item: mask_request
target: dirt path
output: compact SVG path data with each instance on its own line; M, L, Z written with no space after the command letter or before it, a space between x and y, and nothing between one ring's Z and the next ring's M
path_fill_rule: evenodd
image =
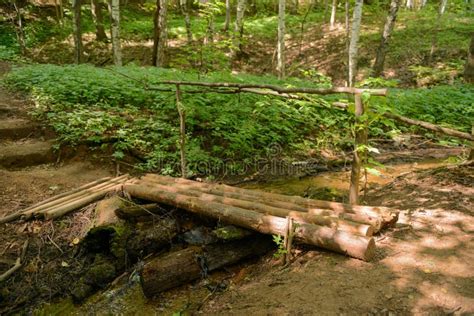
M370 193L370 204L396 207L403 210L399 225L377 237L377 243L380 249L377 261L368 263L316 250L303 251L289 268L272 267L270 262L262 262L257 271L248 273L248 281L207 303L204 309L204 314L298 315L316 314L321 315L367 314L374 315L423 314L431 315L460 314L474 314L474 271L471 266L474 261L474 210L474 168L470 166L444 168L408 174L398 178L390 184Z
M33 105L20 96L15 95L0 87L0 218L49 197L103 177L111 175L112 166L99 161L95 162L85 159L84 153L66 161L58 161L57 153L53 149L54 135L38 123L31 120L27 113ZM81 227L78 223L86 219L80 214L58 223L38 221L23 223L17 222L0 226L0 273L6 271L18 257L22 245L26 238L31 241L26 256L27 266L0 286L0 315L12 309L19 308L27 302L32 303L36 298L39 302L46 297L53 296L55 291L62 292L66 280L73 280L68 273L61 277L57 265L50 263L59 257L72 255L68 248L71 237L78 234ZM10 69L7 64L0 63L0 77Z

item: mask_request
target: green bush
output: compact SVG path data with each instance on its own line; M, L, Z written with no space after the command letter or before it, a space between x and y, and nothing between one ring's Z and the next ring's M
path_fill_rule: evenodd
M169 69L143 68L132 66L117 68L97 68L88 65L72 66L34 65L16 69L5 78L4 83L11 88L30 93L36 104L35 114L39 117L46 119L59 135L59 140L65 143L113 144L114 156L119 160L131 149L146 159L142 167L172 174L179 170L179 118L176 108L174 91L156 91L157 81L174 80L218 82L267 83L288 86L316 86L315 82L291 78L281 82L274 77L243 75L234 76L224 73L213 73L206 75ZM250 94L185 93L201 88L182 87L182 101L186 110L187 156L190 171L194 173L216 173L202 166L218 166L229 160L234 170L242 170L248 162L269 156L276 143L281 149L279 156L305 159L324 148L335 150L352 150L353 114L329 107L328 102L343 98L337 95L325 98L312 98L308 101L293 100ZM372 106L382 106L406 116L469 131L474 107L474 88L470 86L446 87L428 89L410 90L393 90L385 101L381 97L369 99ZM393 122L371 115L372 122L369 132L371 136L388 137L390 130L394 127ZM320 85L328 86L327 80L321 80Z
M147 159L144 167L169 172L175 172L178 160L179 119L176 109L174 92L162 92L144 88L145 84L153 88L156 82L162 80L177 80L218 82L227 81L246 83L253 82L280 84L290 86L309 86L313 83L297 79L290 79L282 82L272 77L261 77L246 75L233 76L222 73L214 73L206 76L166 69L130 67L102 69L86 65L72 66L35 65L15 69L4 81L8 86L31 94L36 103L36 115L47 119L58 134L61 141L71 144L85 142L99 145L105 142L114 144L116 158L121 158L128 149L142 154ZM350 130L340 128L350 124L349 114L334 109L318 106L322 102L317 99L313 102L287 101L277 98L246 94L186 94L183 86L183 103L186 109L187 153L190 170L196 172L202 164L218 164L225 160L234 160L236 168L241 168L244 163L267 155L269 146L280 143L284 154L306 155L309 150L324 147L338 147L350 144Z

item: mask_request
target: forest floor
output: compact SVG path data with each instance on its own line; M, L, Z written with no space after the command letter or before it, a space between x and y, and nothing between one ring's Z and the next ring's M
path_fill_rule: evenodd
M474 313L474 272L471 267L474 260L474 167L470 165L445 165L440 167L402 174L387 184L370 190L367 197L367 204L389 206L402 210L398 224L376 236L379 251L374 262L364 262L321 250L300 245L294 247L295 259L287 268L282 268L270 254L260 259L240 264L211 275L209 280L204 280L170 291L151 301L145 300L137 285L114 297L109 296L81 306L70 306L65 310L60 310L60 314L79 314L83 313L104 314L114 311L124 314L170 314L174 312L213 314L299 315L312 314L361 314L388 315L418 313L434 315ZM3 225L0 240L0 271L5 271L17 257L26 238L30 240L24 267L5 283L0 290L0 314L18 312L27 313L43 303L62 297L81 274L83 262L77 255L73 240L84 235L91 209L65 216L59 221L41 221L19 222ZM82 153L64 162L0 169L0 217L53 195L112 174L114 170L112 165L99 159L87 160ZM20 98L1 89L0 94L2 102L22 108L20 113L6 119L16 119L16 115L23 115L32 105ZM208 290L208 284L225 283L224 290ZM26 140L13 140L13 146L22 147ZM45 136L30 136L42 141ZM46 308L43 313L52 312Z

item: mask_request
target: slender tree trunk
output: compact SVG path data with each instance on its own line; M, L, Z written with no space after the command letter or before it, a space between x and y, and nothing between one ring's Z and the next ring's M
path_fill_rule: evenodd
M385 23L381 39L380 44L377 50L376 57L374 64L373 71L373 76L378 78L382 74L384 67L385 57L388 49L389 41L391 35L394 28L398 10L401 2L401 0L392 0L390 5L390 9Z
M406 3L406 8L411 10L413 7L413 0L407 0Z
M212 0L206 3L208 10L211 9L207 14L207 18L206 16L207 22L207 29L206 33L205 44L212 43L214 42L214 15L213 10L214 4Z
M359 204L359 190L360 172L362 165L365 160L366 156L366 149L361 150L360 147L367 145L367 124L360 119L364 114L366 110L360 94L355 94L355 112L356 122L355 139L353 157L351 173L350 188L349 193L349 200L351 205L355 205ZM361 125L365 125L365 127L359 126Z
M346 50L347 56L349 56L350 36L350 5L349 0L345 0L345 24L346 40L345 38ZM349 84L349 67L347 68L346 77L346 86L350 85Z
M440 3L439 11L439 15L442 15L446 12L445 11L447 4L448 0L441 0Z
M120 37L120 0L109 0L109 8L111 20L111 32L112 44L114 63L117 66L122 66L121 40Z
M224 31L227 32L228 32L230 23L231 15L231 5L230 0L225 0L225 6L226 8L225 15L226 13L225 18Z
M279 0L278 33L277 56L277 70L279 79L284 79L285 75L285 7L286 5L285 0Z
M471 38L470 46L468 50L468 56L464 72L464 78L465 82L469 83L474 84L474 33L473 31Z
M192 44L192 37L191 24L189 10L188 1L186 0L180 0L180 5L182 13L184 16L186 30L187 36L187 41L188 45Z
M154 40L152 62L153 65L159 67L163 66L165 57L165 52L164 52L167 34L166 24L167 14L167 0L156 0L156 8L154 20Z
M55 5L56 17L58 22L62 27L63 23L63 9L62 0L55 0Z
M99 2L99 0L91 0L91 12L95 26L96 26L96 40L99 41L106 41L107 37L104 28L102 10L102 3Z
M337 6L337 0L333 0L332 3L331 13L330 22L330 30L333 30L335 27L336 14Z
M20 51L22 56L25 56L27 52L26 47L25 35L24 34L23 19L21 9L18 4L16 0L13 4L15 11L15 15L17 15L13 18L12 16L13 23L15 27L16 34L18 43L20 47Z
M358 42L360 33L362 13L363 4L363 0L356 0L354 9L351 36L349 47L349 60L348 64L349 70L349 86L353 88L356 75L357 68L358 48Z
M74 51L74 62L77 64L81 63L82 59L83 49L82 39L81 16L81 0L72 0L72 7L73 25L73 29Z
M433 32L432 44L431 47L428 60L428 63L431 64L436 48L438 39L438 34L441 28L442 24L442 18L444 14L446 6L447 6L447 0L440 0L439 6L438 9L438 17L435 23L436 23Z
M323 20L325 24L327 20L328 9L329 5L329 0L324 0L324 13Z
M233 43L234 55L235 57L240 53L243 51L242 46L242 40L243 36L244 28L243 20L245 11L246 4L246 0L238 0L237 5L237 10L235 23L234 28L234 38Z

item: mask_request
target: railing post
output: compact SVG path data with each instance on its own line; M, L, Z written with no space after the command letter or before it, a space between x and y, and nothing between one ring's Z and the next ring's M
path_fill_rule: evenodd
M187 177L186 162L185 145L186 143L186 139L185 116L185 111L181 101L180 85L176 83L176 106L178 111L180 122L180 153L181 171L181 175L182 179Z
M365 112L364 105L362 101L361 93L354 94L355 100L355 139L353 155L353 160L352 164L350 185L349 194L349 201L351 205L359 204L359 192L360 172L362 163L366 150L361 150L359 146L367 144L367 127L365 123L361 119Z

